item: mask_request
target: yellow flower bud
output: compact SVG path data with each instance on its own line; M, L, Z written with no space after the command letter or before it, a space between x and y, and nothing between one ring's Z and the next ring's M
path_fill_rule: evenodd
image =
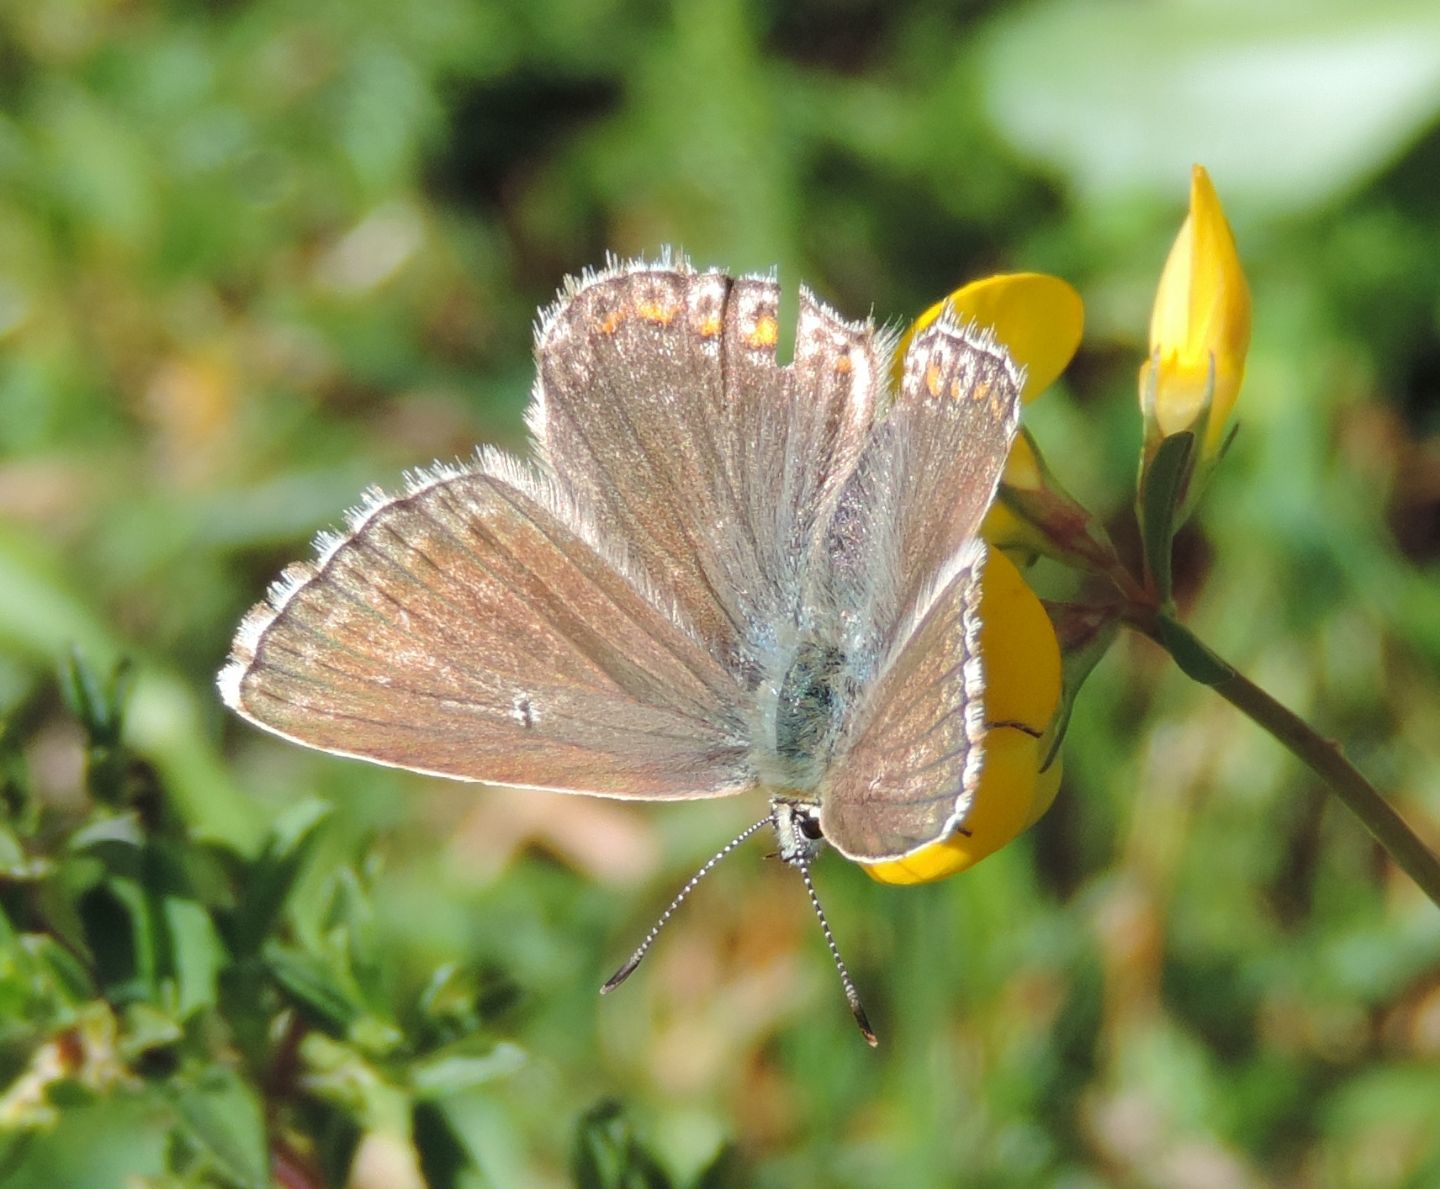
M1165 264L1152 313L1149 359L1141 371L1142 405L1153 391L1153 409L1145 410L1163 437L1199 426L1209 404L1201 450L1202 457L1213 457L1219 448L1242 381L1251 330L1251 300L1232 233L1206 170L1197 164L1193 170L1189 212Z
M925 882L956 874L1003 846L1040 817L1054 799L1061 778L1058 758L1040 770L1051 750L1050 732L1061 700L1061 657L1055 633L1045 610L1013 564L1000 550L990 549L982 575L980 649L984 678L984 713L991 726L985 735L982 769L964 831L904 858L864 867L875 880L896 885Z

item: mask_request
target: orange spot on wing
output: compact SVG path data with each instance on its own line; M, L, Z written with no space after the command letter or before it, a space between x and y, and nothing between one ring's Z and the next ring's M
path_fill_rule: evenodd
M698 334L703 338L712 338L720 334L723 328L723 322L719 315L712 313L703 316L698 325Z
M614 334L625 320L628 312L623 308L616 308L605 315L598 324L598 329L601 334L608 336Z
M927 367L925 375L925 382L927 390L932 397L938 397L941 392L941 371L938 365L932 362Z
M758 317L753 328L745 337L746 344L753 349L763 349L773 347L778 343L778 325L773 315L765 314Z
M663 327L669 324L675 317L679 307L675 305L651 300L639 303L635 310L639 317L649 323Z

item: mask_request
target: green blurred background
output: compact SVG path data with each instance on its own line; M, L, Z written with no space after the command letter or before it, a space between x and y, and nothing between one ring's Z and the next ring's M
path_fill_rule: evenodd
M102 671L121 654L137 662L126 739L153 767L187 838L249 854L285 808L316 795L335 804L281 929L317 937L340 869L362 883L396 1027L404 1032L437 968L470 971L493 1067L440 1104L456 1184L567 1184L577 1120L606 1099L675 1183L778 1185L1440 1185L1440 917L1306 771L1143 641L1121 640L1077 706L1058 804L1032 833L965 876L927 888L885 889L836 858L816 878L883 1045L872 1053L856 1036L799 883L756 844L718 869L623 992L594 994L685 877L761 807L734 803L639 808L443 784L309 753L260 735L221 711L211 683L242 611L372 482L394 490L404 469L491 443L523 450L532 321L567 273L675 244L701 262L806 281L844 312L901 323L960 282L993 270L1036 269L1065 275L1088 302L1082 354L1029 420L1056 471L1124 536L1140 434L1133 392L1154 288L1197 160L1211 169L1253 283L1256 329L1237 442L1180 549L1183 609L1203 639L1336 739L1432 843L1440 829L1440 10L1432 3L961 3L530 0L273 0L192 5L135 0L4 0L0 5L0 711L47 822L86 815L82 735L55 675L73 644ZM135 1080L60 1102L58 1119L0 1147L11 1184L165 1184L175 1122L143 1067ZM402 1185L413 1170L403 1108L357 1091L358 1184ZM0 1072L12 1089L59 1023L31 1007L0 1022ZM271 1122L303 1136L306 1097L337 1094L303 1078ZM187 1051L233 1056L218 1016ZM11 870L0 881L0 905L25 929ZM254 1088L237 1090L240 1116L261 1111ZM180 1183L230 1183L213 1166Z

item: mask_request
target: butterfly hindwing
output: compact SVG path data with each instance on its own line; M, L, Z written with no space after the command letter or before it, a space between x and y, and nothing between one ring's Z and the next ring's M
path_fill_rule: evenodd
M821 787L820 823L827 840L850 859L872 862L897 858L951 835L967 815L983 761L983 672L979 650L979 580L985 554L984 542L974 538L963 550L922 617L910 628L874 683L853 721L853 737L843 742Z

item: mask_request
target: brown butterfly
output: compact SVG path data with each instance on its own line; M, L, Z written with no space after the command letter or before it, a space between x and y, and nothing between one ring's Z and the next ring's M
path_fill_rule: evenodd
M664 261L614 266L569 284L537 329L537 377L528 419L536 444L532 462L483 448L471 466L437 466L413 476L399 497L370 491L341 534L321 536L316 561L291 565L241 624L218 684L227 704L260 727L313 748L454 779L629 799L672 800L763 792L770 811L687 883L660 923L720 857L768 821L819 909L808 867L825 843L862 864L898 859L963 829L982 763L982 671L977 648L981 520L992 500L1018 422L1020 374L994 338L941 317L908 346L898 392L889 393L891 340L869 323L846 322L802 288L793 363L777 364L779 287L772 278L731 276ZM874 1042L848 974L835 955L854 1014ZM628 976L653 940L657 926L606 990Z

